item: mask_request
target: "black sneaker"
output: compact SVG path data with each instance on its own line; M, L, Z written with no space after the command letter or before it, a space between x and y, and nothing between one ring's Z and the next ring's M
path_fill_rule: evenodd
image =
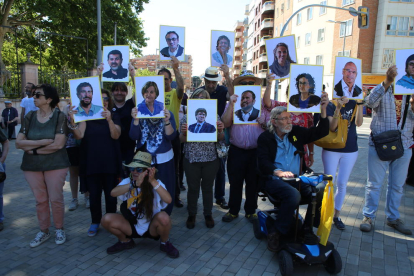
M334 217L333 220L334 224L337 228L337 229L341 230L345 230L345 226L341 219L338 217Z
M223 209L229 209L229 208L228 204L224 198L222 199L218 199L216 200L216 204L218 205Z
M107 254L114 254L125 250L134 248L135 247L135 243L133 239L132 238L129 242L123 243L120 241L119 241L115 244L107 249Z
M160 250L167 253L167 256L171 258L178 258L179 256L179 251L168 241L164 244L160 243Z

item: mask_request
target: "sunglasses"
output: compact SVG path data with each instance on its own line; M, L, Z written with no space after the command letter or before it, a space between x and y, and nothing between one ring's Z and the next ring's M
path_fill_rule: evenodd
M144 171L146 168L143 168L139 167L133 168L129 167L129 171L132 172L136 171L136 172L140 173Z
M241 85L254 85L255 83L255 81L251 81L245 82L247 81L243 81L238 83Z
M37 98L37 99L41 97L41 96L45 96L45 94L37 93L33 93L33 96Z
M103 101L109 101L109 97L102 97Z

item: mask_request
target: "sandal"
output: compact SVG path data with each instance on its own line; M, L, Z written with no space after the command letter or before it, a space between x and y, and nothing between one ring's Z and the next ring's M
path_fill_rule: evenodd
M88 235L89 237L93 237L96 236L97 232L98 232L99 224L91 224L91 225L88 231Z

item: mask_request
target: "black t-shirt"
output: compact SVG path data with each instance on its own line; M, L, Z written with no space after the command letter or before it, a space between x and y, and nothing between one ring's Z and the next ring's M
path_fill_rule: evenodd
M217 99L218 108L217 111L219 116L221 117L224 112L227 100L227 95L228 91L227 87L218 85L215 92L214 93L210 93L210 98L213 99ZM201 88L205 89L205 86L201 87Z
M127 100L124 105L120 108L114 107L112 111L117 114L120 120L121 126L121 136L119 137L122 159L124 161L128 164L132 160L134 153L136 145L136 141L132 140L129 135L130 127L132 118L131 115L131 111L135 106L133 102L132 98Z

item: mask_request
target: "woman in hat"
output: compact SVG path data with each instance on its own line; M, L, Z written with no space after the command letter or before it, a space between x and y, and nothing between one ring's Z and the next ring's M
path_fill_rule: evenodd
M152 163L160 172L158 175L159 179L165 184L166 188L171 195L175 195L175 176L174 155L171 142L177 135L174 115L166 109L163 110L165 118L159 118L137 119L136 117L138 110L136 107L131 110L132 121L129 135L131 139L137 141L137 149L150 153L152 157ZM174 203L174 198L173 202L169 204L165 210L170 216Z
M82 139L80 146L80 178L81 176L80 188L81 192L89 192L90 208L91 217L92 221L87 233L91 238L97 234L102 216L101 198L103 189L105 196L105 201L106 213L115 213L117 208L117 200L110 195L111 190L117 185L122 166L121 159L120 146L118 140L121 133L121 123L117 113L111 113L113 105L111 94L108 90L102 89L101 92L104 105L104 111L100 114L106 119L96 120L90 120L74 124L73 116L78 112L71 107L69 111L71 122L67 125L73 132L75 139Z
M101 221L103 227L118 238L118 242L107 249L107 254L113 254L128 249L135 248L135 243L132 238L150 238L156 240L161 239L160 250L167 253L168 257L175 258L179 257L179 252L172 244L169 240L169 234L172 226L170 217L166 212L162 211L166 206L172 202L172 198L162 181L156 179L155 175L157 170L151 166L152 155L148 153L139 151L134 157L131 163L125 165L130 170L130 177L123 180L111 191L111 196L120 198L123 202L121 206L121 210L122 214L105 214Z
M218 157L215 142L186 142L187 130L187 119L184 115L180 123L181 134L180 135L180 141L184 143L184 168L187 180L188 190L187 194L188 216L186 223L187 228L191 229L195 227L195 223L197 211L198 200L201 186L203 200L203 210L206 226L211 229L215 224L212 216L213 198L213 186L218 169L220 165L220 161ZM190 99L210 99L209 93L203 88L199 88L193 92ZM219 116L218 116L217 126L218 140L224 140L224 125L220 120Z
M138 103L138 115L147 115L152 117L155 116L161 116L163 113L164 105L163 103L156 100L156 99L159 95L159 91L158 87L156 83L152 81L148 81L143 87L141 92L144 99L139 105Z

